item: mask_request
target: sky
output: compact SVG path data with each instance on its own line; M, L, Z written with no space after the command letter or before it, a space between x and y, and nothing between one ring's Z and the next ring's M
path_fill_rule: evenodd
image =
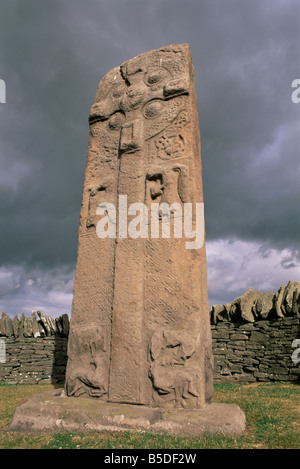
M210 305L228 303L251 288L261 291L275 291L289 281L300 281L300 161L299 142L300 104L292 101L292 82L300 77L300 0L135 0L0 0L0 78L5 84L5 103L0 103L0 310L12 316L39 310L53 317L66 313L70 315L77 253L78 227L89 133L88 116L100 80L110 70L136 55L173 43L189 43L195 70L201 136L208 271L208 289Z

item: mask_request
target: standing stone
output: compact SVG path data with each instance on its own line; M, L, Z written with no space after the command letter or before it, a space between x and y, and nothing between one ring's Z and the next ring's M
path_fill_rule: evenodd
M145 405L149 407L172 407L203 408L213 395L213 370L204 235L203 198L200 141L194 71L189 46L185 44L169 46L140 55L112 70L101 80L90 114L90 133L79 228L78 253L68 348L68 360L66 378L66 395L71 396L92 396L102 401ZM190 231L194 230L194 237L189 234L182 216L191 207L193 213ZM170 212L156 212L157 206L170 207ZM199 237L199 219L201 224Z
M209 433L236 436L245 431L245 413L235 404L209 403L213 393L213 366L207 285L200 147L194 73L188 45L172 45L141 55L112 70L101 80L90 116L90 135L79 230L78 255L68 345L68 358L65 390L51 390L33 397L18 407L8 429L12 431L74 432L83 431L150 431L197 437ZM40 313L40 320L48 336L44 315ZM65 333L64 320L58 322ZM192 207L192 217L185 216ZM170 235L171 226L175 231Z

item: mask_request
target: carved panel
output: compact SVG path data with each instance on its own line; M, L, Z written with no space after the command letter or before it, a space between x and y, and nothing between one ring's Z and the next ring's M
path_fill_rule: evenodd
M102 329L93 325L89 326L81 324L80 329L72 327L69 338L68 351L68 355L70 359L68 363L67 376L67 395L77 397L82 395L86 395L99 398L107 394L108 378L107 360L105 339Z
M112 179L107 179L100 184L92 186L88 190L89 194L88 211L88 215L86 223L86 228L95 227L97 222L99 218L96 214L97 206L102 203L108 201L109 197L107 197L107 193L110 193L112 190L114 182Z
M146 176L146 201L148 205L152 202L161 203L165 202L171 205L175 203L184 203L189 201L189 173L188 166L183 164L176 164L161 165L155 165L149 166Z
M154 390L154 403L170 405L176 407L185 407L189 400L194 400L199 396L201 391L200 378L201 373L199 367L195 363L191 363L191 358L193 355L199 339L194 337L192 331L181 331L177 329L168 329L170 330L157 331L153 336L151 341L150 350L151 358L152 362L149 371L149 375L152 381Z

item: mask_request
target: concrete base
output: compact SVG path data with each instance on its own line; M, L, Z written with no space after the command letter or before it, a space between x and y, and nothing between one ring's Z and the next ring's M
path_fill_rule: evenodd
M171 409L151 408L143 406L101 402L95 399L66 397L63 389L49 391L36 395L18 407L8 429L10 431L33 432L76 432L99 431L134 431L163 433L180 436L198 437L206 433L213 434L217 433L230 436L239 436L245 431L245 413L235 404L212 403L201 409Z

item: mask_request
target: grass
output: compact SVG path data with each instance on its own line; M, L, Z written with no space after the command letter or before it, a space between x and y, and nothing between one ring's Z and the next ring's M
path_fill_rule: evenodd
M0 385L0 449L144 449L278 449L300 449L300 384L284 383L277 382L245 385L239 384L221 384L215 385L215 395L213 399L216 402L235 403L245 411L247 423L244 435L238 438L207 435L197 439L176 437L164 435L154 435L149 433L127 432L123 433L93 432L86 434L81 433L51 434L34 434L7 432L7 426L11 419L17 406L22 402L41 391L41 385ZM42 389L54 389L53 385L43 385Z

